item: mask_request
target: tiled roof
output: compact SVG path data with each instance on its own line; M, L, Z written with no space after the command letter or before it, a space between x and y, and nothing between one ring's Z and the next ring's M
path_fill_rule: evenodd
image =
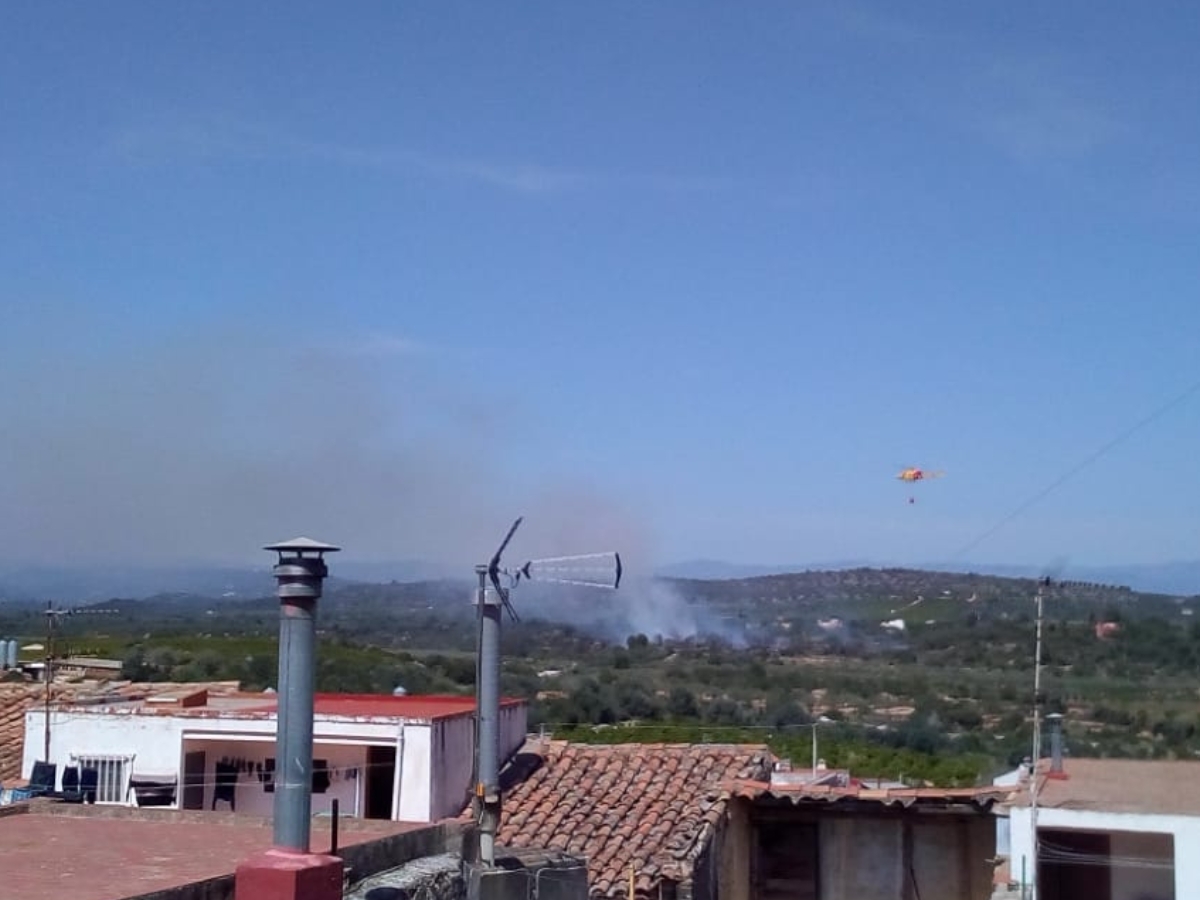
M1064 761L1065 778L1043 777L1039 787L1038 803L1040 807L1108 812L1200 816L1200 761L1178 760L1091 759L1073 757ZM1023 785L1011 789L1013 806L1029 805L1028 787ZM1047 766L1044 762L1041 769L1044 773Z
M26 709L44 695L40 685L14 684L0 684L0 784L7 785L21 776L21 766L25 731L24 720Z
M30 708L45 702L45 688L43 683L0 683L0 782L6 786L21 777L22 761L25 737L25 714ZM51 699L54 704L86 702L99 697L111 700L128 700L179 688L183 685L167 683L137 683L122 681L83 680L67 682L56 682L51 685ZM207 688L212 694L237 690L237 682L213 682L186 686L195 689Z
M514 767L528 766L531 754L541 759L540 767L504 795L502 820L498 841L501 846L547 848L587 857L592 896L614 897L626 894L632 865L637 893L643 896L655 891L661 879L685 880L725 809L726 796L721 787L732 779L767 777L773 760L766 747L757 745L592 745L531 741L515 760Z

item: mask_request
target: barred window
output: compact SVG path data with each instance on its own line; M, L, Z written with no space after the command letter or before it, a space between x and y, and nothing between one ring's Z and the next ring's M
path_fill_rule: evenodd
M78 765L82 776L83 770L92 769L96 771L95 803L125 803L130 773L130 767L133 757L128 755L93 755L79 754L72 757L74 762ZM80 789L87 790L84 781L81 776Z

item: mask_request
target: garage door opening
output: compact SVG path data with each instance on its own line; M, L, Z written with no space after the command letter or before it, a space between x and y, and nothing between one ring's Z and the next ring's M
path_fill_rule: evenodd
M1039 897L1043 900L1176 900L1174 865L1175 856L1173 834L1041 829L1039 833L1038 867Z

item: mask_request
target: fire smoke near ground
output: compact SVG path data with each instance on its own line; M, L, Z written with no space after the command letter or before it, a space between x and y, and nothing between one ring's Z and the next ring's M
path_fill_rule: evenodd
M681 639L702 637L718 639L736 646L745 646L747 642L743 628L715 615L706 604L690 600L676 584L666 580L633 575L616 592L584 587L533 584L522 584L512 595L521 615L572 625L603 640L621 643L631 635L641 634L650 638Z

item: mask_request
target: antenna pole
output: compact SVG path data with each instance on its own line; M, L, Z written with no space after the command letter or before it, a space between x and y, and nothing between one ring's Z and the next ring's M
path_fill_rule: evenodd
M502 610L504 599L499 588L487 586L488 566L478 566L479 586L477 597L479 608L479 679L477 691L478 740L477 747L477 782L475 791L480 824L480 862L487 867L493 867L495 860L495 843L500 821L501 802L498 771L500 750L499 730L500 680L500 635Z
M1031 893L1030 900L1036 900L1038 884L1038 798L1039 791L1038 770L1041 751L1041 672L1044 601L1044 589L1049 581L1048 577L1039 581L1036 598L1037 607L1036 622L1034 695L1033 724L1033 750L1030 782L1031 860L1032 864L1030 873Z
M44 674L45 685L44 700L44 761L50 762L50 748L51 730L50 723L53 646L53 639L55 616L52 602L48 602L46 612L46 650Z
M529 561L513 570L501 568L501 557L523 520L517 518L489 562L475 567L478 580L476 599L479 626L477 647L475 788L472 806L478 826L478 863L485 870L494 868L497 837L501 819L502 799L499 772L501 759L500 718L500 653L501 619L505 609L517 622L518 618L509 600L510 591L523 579L539 579L541 567L546 567L552 577L545 580L616 589L620 581L621 567L618 553L598 554ZM468 888L468 900L479 900L478 884L474 880ZM608 567L596 564L598 559L610 560ZM507 587L501 583L502 577L510 580ZM595 574L603 569L603 577Z

